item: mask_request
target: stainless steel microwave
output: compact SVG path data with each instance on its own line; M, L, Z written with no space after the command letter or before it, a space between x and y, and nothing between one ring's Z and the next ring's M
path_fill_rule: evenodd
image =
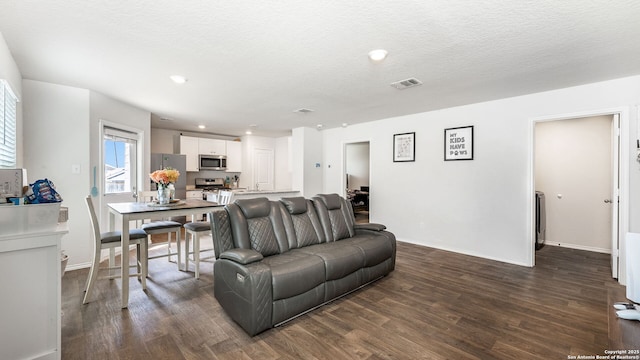
M199 154L199 170L226 170L227 164L227 157L224 155L215 155Z

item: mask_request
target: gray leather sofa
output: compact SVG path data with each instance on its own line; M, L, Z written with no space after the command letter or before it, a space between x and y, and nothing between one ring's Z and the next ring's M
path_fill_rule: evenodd
M214 294L224 310L235 321L251 336L278 325L359 288L390 273L395 268L396 243L395 236L379 224L355 224L352 207L336 193L316 196L311 200L300 197L270 201L266 198L240 199L220 210L210 214L216 259L214 266Z

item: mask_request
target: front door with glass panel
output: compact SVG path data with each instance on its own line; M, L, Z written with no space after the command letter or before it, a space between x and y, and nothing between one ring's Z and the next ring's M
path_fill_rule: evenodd
M103 128L102 151L102 169L100 170L103 198L103 207L108 203L136 201L137 190L138 148L138 134L120 129L104 126ZM102 225L106 230L107 222L107 211L102 211Z

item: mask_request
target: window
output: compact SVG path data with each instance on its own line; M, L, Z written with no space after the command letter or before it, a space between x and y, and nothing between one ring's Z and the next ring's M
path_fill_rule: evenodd
M104 194L130 193L135 193L136 183L136 171L137 165L136 161L137 141L137 134L105 126L104 131L103 147L104 157L104 183L105 185Z
M0 80L0 168L16 168L16 118L17 98L11 90L7 82L3 80Z

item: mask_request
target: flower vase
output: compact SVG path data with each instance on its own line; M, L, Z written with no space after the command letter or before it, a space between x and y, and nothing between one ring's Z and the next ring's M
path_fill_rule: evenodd
M159 187L158 190L158 195L157 200L158 198L158 203L162 205L165 205L170 203L170 189L166 187Z
M175 198L175 187L173 183L171 183L167 186L170 192L170 201L173 201Z

